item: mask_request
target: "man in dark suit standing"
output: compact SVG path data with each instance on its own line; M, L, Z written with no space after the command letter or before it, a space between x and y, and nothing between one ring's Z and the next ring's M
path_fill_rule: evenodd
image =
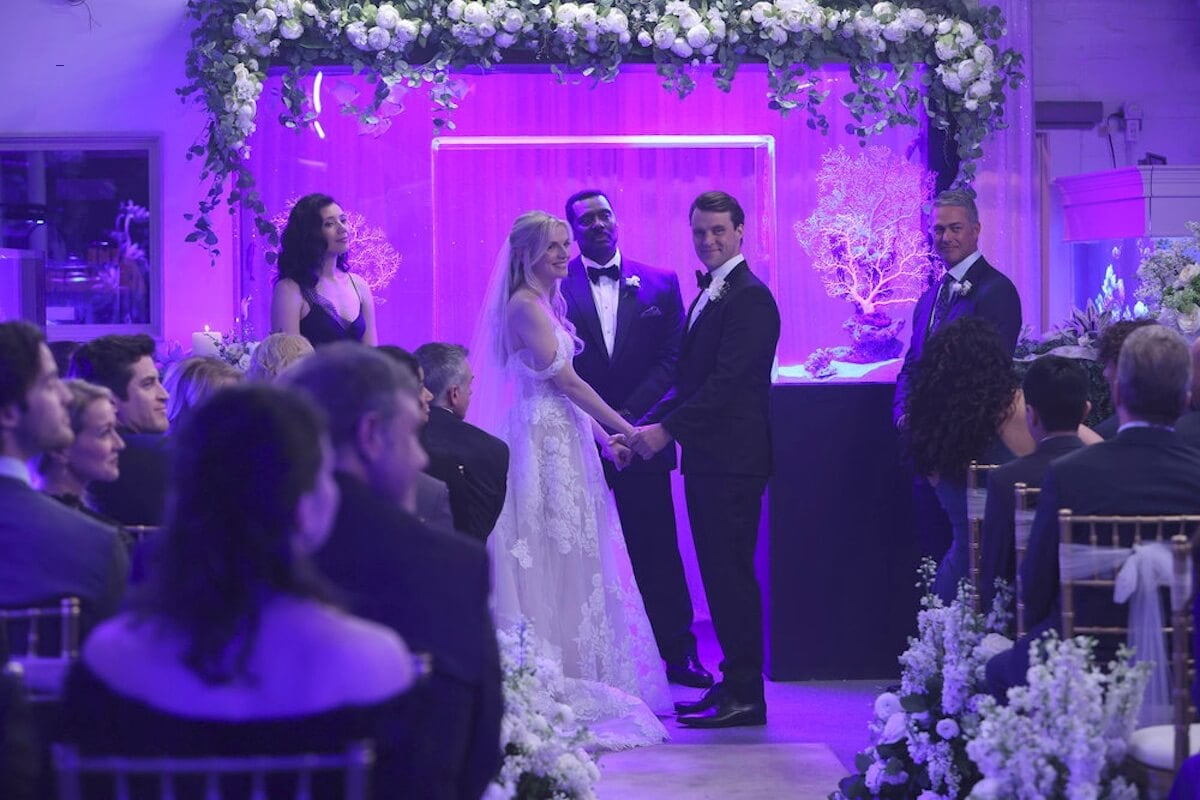
M53 602L72 595L81 598L85 629L115 612L124 592L129 558L115 531L32 489L28 463L48 451L70 445L74 438L67 410L68 394L60 379L53 357L39 330L24 321L0 323L0 606L27 606Z
M982 256L978 244L981 227L977 208L971 195L961 191L944 191L935 200L933 234L936 248L947 269L943 279L925 291L914 308L910 344L897 378L893 404L893 419L898 430L905 427L905 408L910 384L926 339L941 326L959 317L973 315L984 317L995 324L1010 352L1014 351L1021 329L1022 319L1019 295L1010 279L990 265ZM950 545L951 525L925 476L915 476L913 501L921 553L939 558Z
M779 312L771 292L750 270L741 252L746 214L734 197L715 190L697 197L689 211L694 248L706 271L696 273L702 290L688 312L675 384L669 393L645 416L631 443L638 454L647 458L676 440L680 441L689 518L716 633L723 652L722 680L695 703L676 703L680 723L692 727L710 728L766 724L766 707L763 691L763 628L761 594L753 566L764 492L772 466L768 395L780 324Z
M1050 461L1084 446L1077 432L1090 409L1087 374L1076 360L1046 354L1030 364L1023 381L1027 426L1037 446L1034 452L992 470L988 476L988 491L981 537L980 595L982 608L991 608L995 579L1002 578L1012 585L1015 577L1015 484L1020 483L1039 488Z
M618 248L619 223L607 195L597 190L583 190L567 198L566 215L581 254L570 262L562 288L570 318L585 346L573 361L576 372L613 408L634 424L668 393L674 379L683 327L683 306L676 275L626 258ZM669 474L676 466L675 444L670 444L650 459L636 460L620 472L607 460L603 461L607 481L613 492L634 573L670 682L697 688L711 687L713 676L699 663L692 629L693 611L679 550Z
M465 348L459 345L432 342L422 345L415 353L422 367L424 384L432 396L428 423L421 429L421 442L429 457L426 472L448 485L455 528L484 542L490 534L502 509L506 493L509 449L505 442L466 421L474 378Z
M279 380L309 394L328 415L341 501L333 533L314 558L322 573L342 590L352 612L396 629L413 651L431 653L434 671L429 682L404 695L405 724L386 743L397 750L402 774L393 785L404 797L478 799L500 766L500 723L503 711L498 646L488 606L489 568L485 547L469 538L429 529L412 515L411 485L426 462L416 434L420 423L417 381L385 356L356 342L329 344L289 369Z
M1155 515L1200 513L1200 451L1185 442L1172 428L1190 398L1191 362L1187 344L1179 334L1158 324L1133 331L1123 344L1118 361L1115 400L1121 425L1114 439L1077 450L1050 463L1043 482L1026 557L1021 572L1028 634L1011 649L992 658L987 665L988 684L993 693L1002 697L1008 687L1025 683L1030 642L1049 629L1060 629L1059 538L1058 510L1066 508L1083 515Z
M166 406L169 396L162 384L154 361L155 343L147 334L102 336L79 347L71 357L71 375L109 388L116 397L118 428L127 447L119 455L119 478L110 483L94 482L90 489L99 512L125 525L161 525L165 511L168 459L166 433L168 429Z

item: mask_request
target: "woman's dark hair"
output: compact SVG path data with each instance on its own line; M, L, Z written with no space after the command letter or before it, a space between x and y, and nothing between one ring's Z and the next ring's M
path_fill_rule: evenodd
M322 210L337 201L330 196L322 193L314 193L305 196L296 202L291 211L281 237L281 244L278 260L278 279L290 278L303 288L315 288L327 247L323 231ZM347 254L343 253L337 258L337 268L349 272Z
M260 383L226 389L196 409L173 436L171 484L165 529L145 588L134 597L134 609L142 619L163 621L182 632L186 642L183 662L208 684L222 684L247 675L264 602L277 593L326 599L328 593L307 562L293 552L292 540L300 498L313 489L323 459L321 440L325 427L319 409L299 394Z
M982 456L988 445L995 439L1012 403L1019 384L1010 353L1005 346L996 327L988 320L971 316L958 319L939 329L926 342L916 366L913 383L906 403L908 448L915 468L921 474L934 474L953 479L964 476L969 462Z

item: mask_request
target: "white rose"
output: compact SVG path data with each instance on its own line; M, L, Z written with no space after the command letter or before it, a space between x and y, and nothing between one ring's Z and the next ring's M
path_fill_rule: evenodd
M718 43L711 42L698 49L700 49L701 54L707 57L715 54L718 49Z
M292 40L300 38L304 32L304 25L295 19L286 19L280 25L279 29L280 35L283 39Z
M466 4L464 0L451 0L446 8L446 13L448 18L454 21L458 21L462 18Z
M968 59L960 62L956 69L956 73L960 81L965 84L974 80L978 72L978 68L975 62Z
M922 9L903 9L899 15L899 21L910 31L922 30L926 24L926 16Z
M964 48L972 47L977 41L977 37L971 25L965 22L959 22L958 27L957 34L960 46Z
M972 789L970 797L974 800L999 800L1002 785L998 779L994 778L986 778L976 783Z
M896 10L894 5L890 2L881 2L875 4L872 8L872 15L879 18L886 18L885 21L896 15Z
M377 26L389 31L393 31L399 23L401 18L399 12L390 4L385 4L378 8L375 21Z
M958 724L952 718L944 718L936 724L935 729L938 735L944 739L951 739L957 736L960 731Z
M1200 307L1193 304L1185 311L1178 312L1177 317L1177 323L1180 330L1186 334L1193 334L1200 331Z
M987 97L992 92L992 86L990 82L982 80L977 80L969 87L969 96L973 98L980 99Z
M304 14L313 17L317 17L319 12L314 3L310 1L302 3L301 9Z
M232 26L232 31L235 37L242 41L249 41L257 38L257 31L247 15L243 13L239 13L234 19Z
M687 58L693 56L693 49L683 37L676 37L673 41L670 49L675 54L683 58Z
M711 37L707 27L702 24L698 24L689 29L686 34L687 43L693 48L699 49L708 43Z
M498 47L503 48L511 47L515 42L515 35L501 31L495 35L495 42Z
M675 34L674 30L667 26L660 26L655 29L653 36L655 45L660 49L670 49L675 40Z
M689 30L697 25L702 23L702 18L696 10L689 7L678 16L680 28L683 30Z
M419 35L419 29L417 25L413 20L405 19L401 19L397 24L394 34L398 44L404 46L416 40Z
M768 15L772 14L774 10L770 2L756 2L749 12L750 18L757 23L762 24Z
M937 71L942 80L943 85L950 91L957 94L962 94L963 87L957 76L957 72L953 70L949 70L939 67Z
M771 29L769 35L770 40L775 44L782 45L786 43L789 35L787 30L781 27L776 26Z
M608 30L611 32L623 33L628 31L629 27L629 21L627 15L620 9L614 8L609 11L605 18Z
M883 38L892 42L902 42L907 36L908 30L900 21L893 21L884 26L882 33Z
M780 22L784 28L792 32L799 32L805 30L807 26L807 20L800 10L796 9L786 9L780 16Z
M888 720L893 714L902 710L901 702L898 696L891 692L885 692L877 697L874 704L874 711L877 717L881 720Z
M463 17L463 21L478 27L484 20L489 20L489 16L486 8L482 3L477 0L472 0L464 6Z
M277 18L275 14L272 10L264 8L258 11L255 16L254 26L258 33L269 33L273 31L277 24Z
M864 782L867 789L873 795L877 795L881 788L884 771L884 765L877 761L869 766L864 776Z
M585 30L594 29L597 25L598 19L596 13L594 4L588 3L581 6L576 17L576 24Z
M938 34L941 35L949 34L953 29L954 25L954 21L950 19L942 19L938 24L936 29Z
M1177 284L1181 287L1185 286L1200 275L1200 264L1194 263L1190 263L1182 269L1178 275L1177 280Z
M970 111L974 111L978 109L978 100L969 98L964 101L964 106L966 110Z
M618 39L621 44L628 44L632 38L631 34L628 30L624 30L620 32Z
M345 31L347 38L353 46L361 50L367 50L367 33L365 24L359 20L351 23L346 27Z
M384 50L391 44L391 36L390 32L378 26L374 26L367 31L367 44L370 49L375 50Z
M495 26L491 20L487 19L477 25L477 30L480 36L484 38L490 38L494 36L497 31Z
M561 25L573 25L578 15L579 10L577 5L568 1L559 6L555 15L556 22Z
M944 62L952 60L956 55L956 49L952 37L940 37L935 44L935 52L939 60Z
M722 19L718 18L710 21L709 26L711 30L712 39L719 41L725 38L727 31L725 23Z
M883 744L895 743L905 736L907 728L907 719L906 714L901 710L890 715L887 720L880 736L879 742Z
M974 59L981 67L992 64L994 60L994 52L986 43L980 43L975 46L972 54Z
M641 47L648 48L654 43L654 40L649 33L644 30L639 32L637 37L638 43Z

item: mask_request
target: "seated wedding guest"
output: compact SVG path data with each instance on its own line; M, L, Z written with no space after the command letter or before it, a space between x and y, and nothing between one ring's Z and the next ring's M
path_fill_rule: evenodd
M71 446L74 436L67 410L68 392L59 378L56 365L40 331L26 322L0 322L0 530L0 606L36 605L72 596L81 598L85 628L115 612L124 592L129 559L114 530L34 490L27 465L49 451Z
M131 595L129 609L95 629L68 680L63 709L62 738L89 754L197 756L336 752L355 739L374 739L379 757L374 784L384 798L395 783L382 779L392 762L387 733L399 720L400 697L413 685L417 669L404 641L387 627L351 616L329 602L330 591L310 566L309 556L327 540L339 503L332 453L319 411L305 398L270 386L256 385L224 390L198 409L174 435L172 493L166 527L147 583Z
M1079 433L1089 436L1089 444L1101 440L1093 431L1079 429L1089 410L1087 373L1078 361L1046 354L1035 360L1026 373L1022 384L1028 430L1037 445L1034 452L1002 465L988 474L988 490L981 537L980 588L981 608L991 608L995 579L1002 578L1014 587L1015 552L1014 548L1015 484L1021 483L1038 488L1050 461L1085 445Z
M222 388L235 385L242 382L245 376L240 370L218 358L210 356L193 356L175 363L167 371L164 386L169 395L167 410L169 426L174 427L182 423L184 417Z
M273 382L278 375L291 364L313 352L313 347L306 338L297 334L273 333L259 343L251 355L249 367L246 374L247 381Z
M456 530L448 487L445 482L425 472L414 475L413 488L415 495L415 514L421 521L433 528L441 530ZM408 351L393 345L381 345L377 349L390 358L417 381L419 394L418 399L422 428L429 422L431 395L424 384L424 376L419 361Z
M147 334L102 336L81 346L72 356L71 377L83 379L108 388L116 397L118 429L126 444L119 461L119 476L115 482L93 484L93 497L97 511L125 525L158 525L162 523L166 493L168 457L166 453L168 421L166 406L169 396L161 382L153 359L155 343Z
M416 436L420 421L416 380L378 351L348 343L337 343L320 349L281 376L282 383L310 394L328 415L342 501L331 538L316 555L318 567L343 591L353 612L395 628L415 651L431 653L434 662L431 680L408 695L405 785L412 797L478 799L501 764L499 733L503 709L498 649L488 604L489 566L485 548L471 539L430 530L403 507L412 481L426 462Z
M374 300L369 286L363 278L350 272L348 257L350 234L345 213L332 197L318 193L307 195L296 202L281 235L277 278L272 298L271 313L271 331L303 335L315 347L331 342L349 339L360 341L373 346L377 344Z
M1200 388L1200 344L1200 340L1196 340L1191 349L1193 374L1191 400L1187 410L1180 416L1175 425L1176 432L1186 441L1196 447L1200 447L1200 392L1196 391Z
M1109 387L1110 397L1113 401L1114 411L1110 416L1095 425L1094 431L1106 440L1116 435L1119 425L1118 416L1115 409L1115 386L1118 358L1124 341L1134 330L1157 323L1150 319L1137 319L1133 320L1120 320L1111 324L1102 331L1097 343L1097 360L1102 367L1104 377Z
M427 472L447 484L455 529L485 541L491 532L502 509L506 491L509 449L504 441L467 422L465 418L470 404L473 376L466 348L459 345L439 343L428 343L418 348L415 354L422 367L425 385L432 397L428 423L421 429L421 442L429 457Z
M40 490L66 505L113 527L120 524L94 510L88 489L93 482L111 482L119 476L119 456L125 445L117 429L115 401L109 389L80 380L67 380L62 383L68 391L67 411L74 436L73 442L67 447L48 451L39 459L37 482Z
M955 597L959 581L968 574L968 528L966 498L966 472L972 460L996 465L1033 452L1036 447L1026 426L1024 401L1008 349L990 320L964 316L938 328L926 342L906 399L907 428L904 436L915 468L934 485L936 495L951 521L953 536L950 548L941 560L933 589L947 603Z
M1060 629L1059 509L1068 508L1077 514L1118 515L1200 514L1200 452L1182 440L1172 426L1190 400L1191 360L1187 344L1179 334L1162 325L1149 325L1129 333L1120 351L1113 394L1121 424L1115 437L1100 444L1076 450L1051 462L1044 477L1027 553L1021 569L1027 634L1010 650L992 658L987 665L988 688L1001 699L1009 687L1025 683L1030 642L1049 629Z

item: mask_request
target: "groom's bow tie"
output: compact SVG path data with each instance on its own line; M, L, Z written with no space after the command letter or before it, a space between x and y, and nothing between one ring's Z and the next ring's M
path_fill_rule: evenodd
M713 278L711 273L706 271L698 270L695 272L698 288L702 290L707 289L711 284Z
M587 273L589 278L592 283L598 283L601 277L607 277L614 281L619 280L620 274L620 267L614 264L604 267L587 267Z

